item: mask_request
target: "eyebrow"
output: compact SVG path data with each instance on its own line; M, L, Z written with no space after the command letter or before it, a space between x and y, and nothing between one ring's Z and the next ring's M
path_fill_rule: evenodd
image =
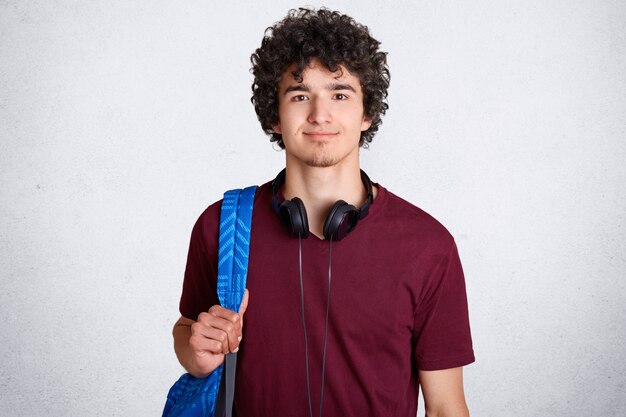
M332 91L347 90L356 93L356 91L350 84L342 83L329 83L326 87L327 90ZM283 94L285 95L290 92L296 91L307 92L311 91L310 86L304 83L299 83L299 84L288 86Z

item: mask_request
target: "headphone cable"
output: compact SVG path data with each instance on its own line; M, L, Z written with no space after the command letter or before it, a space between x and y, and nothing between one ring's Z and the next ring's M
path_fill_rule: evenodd
M319 416L322 417L325 377L325 371L327 344L328 329L330 298L330 294L332 274L332 235L329 240L328 282L325 327L323 345L320 400ZM308 350L308 341L305 317L304 288L303 286L302 249L301 234L298 235L299 243L299 265L300 287L301 297L302 319L304 333L305 351L306 378L307 386L307 394L310 417L313 417L311 392L310 385Z
M323 346L322 368L321 381L320 408L320 417L322 417L322 411L324 394L325 372L326 354L328 330L330 299L331 280L332 274L331 264L332 258L332 234L329 240L329 251L328 274L328 281L327 300L326 311L325 328L325 332Z

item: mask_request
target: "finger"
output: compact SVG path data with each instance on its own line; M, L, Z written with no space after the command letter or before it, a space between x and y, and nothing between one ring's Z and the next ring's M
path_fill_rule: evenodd
M242 317L243 316L247 308L249 299L249 293L248 289L245 289L244 295L239 309L239 313Z
M191 335L194 336L206 339L212 339L221 342L226 336L224 332L218 328L213 326L205 321L201 322L199 321L191 325ZM213 318L213 322L214 321L219 319ZM220 334L224 334L224 336L220 336Z
M243 335L243 318L248 306L249 296L249 292L247 288L246 288L240 305L239 312L241 318L240 323L241 327L241 331L238 335L238 342L240 343L242 339Z
M234 352L237 350L242 334L242 322L240 314L216 305L210 308L208 313L199 315L199 318L206 327L218 329L222 331L226 334L226 339L225 344L226 348L225 353L230 352Z
M234 311L230 310L218 305L214 305L209 309L208 313L215 317L224 319L233 323L237 323L240 319L240 314Z
M221 318L213 317L208 325L207 321L194 323L191 327L192 336L197 339L194 348L196 351L205 350L215 353L221 353L225 354L237 349L240 340L235 332L233 332L234 325L230 322Z
M201 356L208 354L224 354L227 349L227 345L223 342L226 340L226 335L221 331L214 329L212 335L214 337L208 337L208 334L198 333L192 334L189 340L189 344L190 348L196 355Z
M237 314L237 313L231 310L225 308L219 305L213 305L208 311L209 314L214 316L223 318L228 319L230 320L233 316Z

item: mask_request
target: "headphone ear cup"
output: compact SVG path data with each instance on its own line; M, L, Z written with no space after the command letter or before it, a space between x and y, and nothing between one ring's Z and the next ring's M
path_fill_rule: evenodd
M325 222L323 230L324 237L328 240L339 241L354 229L359 219L359 213L358 209L342 200L339 200L334 204L329 213Z
M291 200L286 200L281 203L278 210L280 219L285 228L295 237L301 236L303 238L307 238L309 235L308 220L305 207L301 199L296 197Z

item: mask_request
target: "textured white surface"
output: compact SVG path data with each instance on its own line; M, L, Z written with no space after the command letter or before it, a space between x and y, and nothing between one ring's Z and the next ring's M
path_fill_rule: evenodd
M264 28L281 18L294 3L119 1L0 1L0 416L159 416L168 389L181 371L173 353L170 330L175 321L190 229L200 212L226 189L268 181L282 165L283 153L275 152L259 128L250 101L249 55L259 44ZM623 342L626 338L626 8L622 1L480 1L327 2L367 24L389 53L392 78L389 112L369 151L363 151L363 165L372 178L436 216L456 236L466 273L477 362L465 369L468 404L474 416L622 416L626 414L626 365Z

